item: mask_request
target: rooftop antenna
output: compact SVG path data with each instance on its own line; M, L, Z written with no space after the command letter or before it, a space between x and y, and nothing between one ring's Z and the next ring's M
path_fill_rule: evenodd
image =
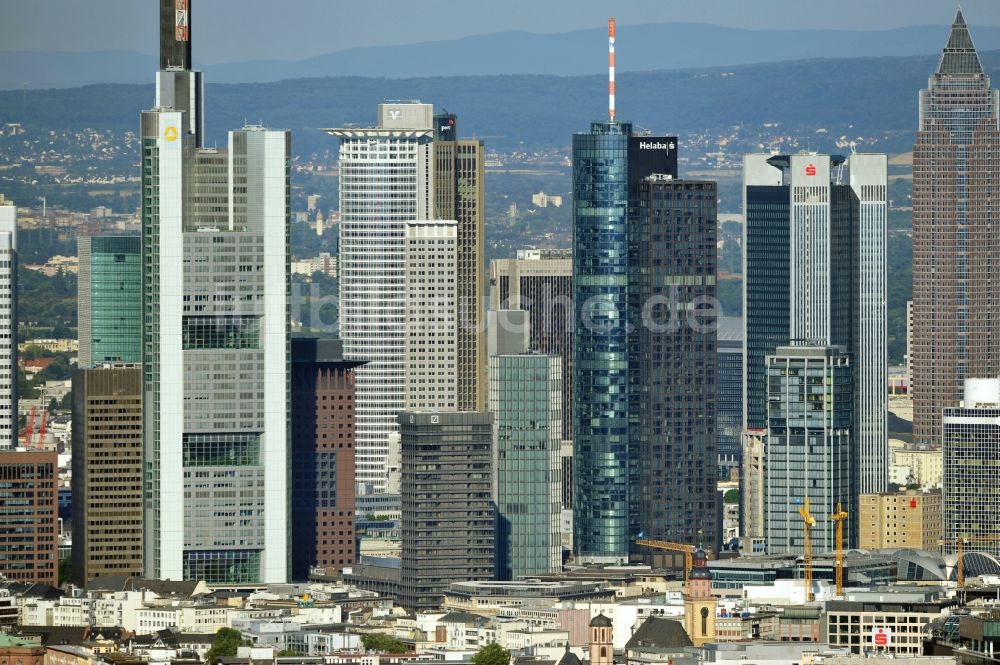
M616 26L614 17L610 17L608 22L609 70L609 123L615 123L615 28Z

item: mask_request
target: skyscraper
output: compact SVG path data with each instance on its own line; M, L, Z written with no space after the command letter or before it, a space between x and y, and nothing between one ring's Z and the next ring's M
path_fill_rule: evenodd
M141 577L143 570L143 503L142 374L141 365L118 365L75 369L73 375L72 468L73 522L73 580L82 587L96 577L120 575Z
M571 250L519 250L516 259L498 259L491 262L490 271L491 295L491 310L520 309L529 312L529 348L540 353L556 355L562 358L563 384L563 436L570 440L573 429L573 356L572 347L574 331L573 318L573 266Z
M78 280L79 366L84 367L106 362L139 363L142 357L142 261L140 236L80 236L78 240L79 271Z
M716 419L717 447L720 477L729 478L731 469L739 469L742 464L742 446L741 441L743 410L743 330L742 318L737 317L720 317L717 338L717 415Z
M165 11L175 0L161 0L161 17L171 17L169 25L161 23L162 46L160 59L169 58L172 67L157 73L157 107L141 114L144 325L144 457L146 493L144 565L147 578L196 579L217 582L284 582L289 577L288 422L289 378L288 357L290 133L251 126L229 132L227 148L202 148L200 75L186 66L173 68L175 54L189 48L190 3L182 0L184 14Z
M306 580L312 566L324 568L328 574L338 573L355 562L355 536L356 526L354 472L355 392L355 370L363 363L343 359L341 342L335 339L293 338L291 342L292 377L291 381L292 437L292 577L296 580Z
M991 267L1000 261L1000 249L994 241L997 212L993 204L1000 181L1000 174L993 160L1000 143L1000 91L990 88L990 78L984 73L963 16L959 10L938 65L919 97L919 127L913 152L913 342L911 363L915 442L934 445L940 441L942 409L955 406L961 401L964 378L1000 375L1000 309L995 305L1000 291Z
M1000 556L1000 486L996 483L1000 470L1000 378L964 379L964 400L960 405L945 408L943 412L943 509L944 539L946 550L954 552L957 538L968 539L965 549L987 551Z
M816 515L833 514L830 509L854 494L852 474L852 412L854 404L849 358L839 347L783 346L767 358L768 422L764 464L764 504L767 554L802 553L804 537L802 520L797 511L808 498ZM831 520L819 519L811 534L814 551L831 551L834 547L834 524ZM853 521L844 523L844 543L854 543Z
M485 364L486 342L484 326L482 252L484 213L483 196L484 150L480 141L457 140L453 114L434 115L430 104L394 102L379 104L376 127L324 130L340 140L340 331L346 358L369 361L357 371L357 483L383 493L388 487L389 438L397 429L397 414L405 408L405 341L406 337L405 254L405 223L441 219L456 221L457 359L457 410L465 407L486 408Z
M0 194L0 451L15 448L18 428L17 362L17 265L18 261L17 246L17 209Z
M716 277L717 190L715 182L676 179L668 174L653 174L640 181L634 206L635 214L629 228L629 321L632 326L629 348L629 368L632 405L629 414L629 467L635 469L629 490L633 537L642 532L648 538L700 545L712 553L718 550L716 420L716 364L717 360Z
M434 214L436 219L456 221L457 241L456 275L457 297L457 389L458 411L483 411L487 409L487 366L484 298L485 186L485 147L479 139L459 139L456 115L445 112L434 116L433 166L434 170Z
M451 582L492 579L495 573L495 512L492 495L493 462L492 457L492 418L490 413L461 412L425 413L401 412L399 416L401 441L402 472L401 563L401 604L411 610L433 608L442 605L444 592Z
M497 487L496 499L498 526L497 537L498 579L515 580L533 574L553 573L561 571L562 551L560 528L560 510L562 502L561 459L562 385L561 359L557 356L524 353L490 356L490 409L493 413Z
M655 137L633 131L632 124L614 119L614 20L609 22L611 90L608 122L591 122L590 132L573 135L573 201L574 223L573 271L574 332L573 478L574 486L574 549L579 562L615 562L627 559L647 508L640 506L647 488L639 487L643 474L642 464L655 442L643 442L641 404L638 392L641 349L635 342L642 320L641 282L636 264L637 231L647 222L641 218L638 203L640 185L652 174L677 178L676 137Z
M574 362L574 545L577 557L583 561L616 562L627 557L630 548L629 507L628 425L629 419L628 336L623 319L627 306L628 258L628 140L633 130L630 123L594 122L589 133L573 135L574 249L573 253L575 338L573 342Z
M457 267L457 224L453 221L427 221L405 223L405 306L406 324L404 349L405 369L405 405L407 410L420 411L433 410L456 411L461 400L458 366L459 339Z
M841 346L850 357L855 403L853 410L856 486L866 494L884 491L888 478L886 419L885 245L887 204L886 193L887 164L885 155L852 154L849 158L815 154L792 155L746 155L744 161L744 205L746 221L744 230L745 412L747 429L764 429L767 425L767 396L765 358L790 342ZM853 502L848 511L857 518Z
M57 493L58 485L58 460L55 451L0 451L0 481L4 486L4 501L0 503L0 575L13 582L58 585L58 555L59 534Z

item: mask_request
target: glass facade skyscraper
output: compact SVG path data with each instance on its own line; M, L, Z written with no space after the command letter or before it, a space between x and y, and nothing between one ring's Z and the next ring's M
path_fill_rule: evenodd
M850 357L854 403L852 411L853 485L863 493L884 492L888 479L888 452L886 430L886 277L887 161L884 154L852 154L849 158L823 154L761 155L744 156L745 253L745 427L755 431L766 427L767 412L766 357L786 344L837 345ZM855 494L838 498L845 503L856 534L857 504Z
M630 385L629 444L631 536L694 544L714 553L719 548L716 434L716 351L717 341L716 288L717 188L714 182L675 179L672 174L654 174L639 180L629 232L629 320L631 333L629 347Z
M964 383L964 402L959 406L946 408L943 412L943 509L944 539L946 551L954 552L957 538L969 538L964 547L968 550L978 550L1000 555L1000 487L997 482L1000 471L1000 378L966 379Z
M86 367L106 362L139 363L142 356L142 271L141 236L82 236L78 241L79 271L78 294L79 350L79 366Z
M995 270L1000 261L1000 245L995 241L998 213L996 198L1000 183L997 155L1000 148L1000 90L994 89L982 67L963 15L958 11L938 66L919 98L919 127L913 152L913 286L911 367L915 442L935 445L941 440L941 410L959 404L965 377L1000 375L1000 294Z
M495 355L490 357L490 408L494 417L494 440L497 482L497 531L498 579L515 580L530 575L560 572L562 550L560 533L562 408L561 359L557 356L527 353L512 355Z
M768 421L764 473L766 546L768 554L801 553L805 544L802 522L797 510L809 498L814 513L822 516L810 532L814 551L822 552L834 549L835 524L824 517L835 512L838 503L853 495L851 430L853 425L853 395L850 359L839 347L783 346L766 359L766 376L768 395ZM844 542L854 542L851 520L844 523Z
M720 477L729 478L731 469L739 469L742 461L742 446L741 441L743 410L743 320L736 317L720 317L717 338L717 417L716 421L717 445Z
M626 323L628 284L628 147L633 125L626 123L594 123L589 133L573 135L573 185L574 241L573 253L575 328L574 347L574 546L579 559L591 562L614 562L627 558L630 547L628 434L629 408L628 346Z

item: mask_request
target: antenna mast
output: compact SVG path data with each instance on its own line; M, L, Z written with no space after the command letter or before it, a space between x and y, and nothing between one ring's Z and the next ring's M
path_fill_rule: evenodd
M609 122L615 123L615 20L612 16L608 22L609 69Z

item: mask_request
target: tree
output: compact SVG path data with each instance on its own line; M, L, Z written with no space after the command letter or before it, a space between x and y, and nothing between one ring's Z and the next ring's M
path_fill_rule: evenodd
M739 503L740 499L740 494L738 489L731 489L724 492L723 499L724 503L729 504Z
M370 633L362 636L362 644L366 651L395 654L404 653L410 651L403 642L392 636L380 633Z
M491 643L481 648L472 658L472 665L508 665L510 661L510 652L497 643Z
M249 641L245 641L238 630L224 627L218 630L212 645L206 654L206 661L207 665L216 665L221 657L233 657L237 655L237 651L240 646L245 646L249 645Z
M65 557L59 560L59 578L58 582L60 586L72 580L72 557Z
M302 654L292 649L284 649L276 652L276 657L292 657L301 656Z

